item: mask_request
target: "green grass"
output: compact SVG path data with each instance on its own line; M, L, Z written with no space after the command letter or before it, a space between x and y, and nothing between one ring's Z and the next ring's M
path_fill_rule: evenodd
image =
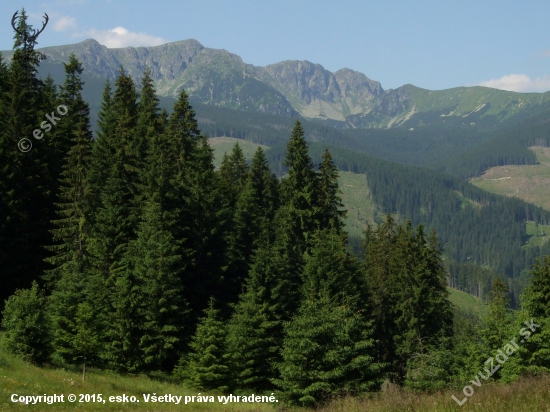
M523 247L525 248L541 246L549 240L550 232L550 225L541 225L531 221L526 223L526 233L529 237L526 243Z
M144 403L143 394L190 396L197 396L199 392L186 389L179 385L155 381L143 376L123 376L104 371L93 370L88 373L86 382L82 383L81 372L50 368L39 368L16 358L0 349L0 411L26 410L31 411L67 411L71 410L92 411L243 411L257 412L311 411L311 409L293 408L284 408L279 404L264 404L228 403L224 405L218 402L216 393L201 394L215 397L216 403L181 403L177 405L170 403ZM428 411L432 412L473 411L498 412L503 410L516 412L531 411L545 411L550 403L550 377L544 375L537 377L526 377L510 385L483 382L481 389L476 387L474 395L460 408L450 396L455 395L459 399L463 399L461 388L444 390L434 394L406 391L392 384L386 392L366 394L362 397L336 399L326 405L318 408L317 412L402 411ZM63 394L65 402L49 405L42 403L31 405L10 402L11 394L35 396L42 395ZM107 403L71 403L66 400L68 395L95 394L101 394ZM123 394L137 397L141 402L129 404L109 402L108 397Z
M454 306L466 312L472 313L476 315L482 316L486 315L488 310L488 306L479 298L464 292L448 287L449 294L449 299Z
M470 182L476 186L489 192L501 195L519 198L523 200L534 204L550 211L550 148L540 147L532 147L530 148L535 154L539 163L536 165L504 166L493 167L487 170L482 176L471 179ZM526 234L529 238L524 247L540 246L548 240L550 235L550 226L539 225L534 222L527 222Z
M216 168L220 167L224 154L225 153L230 154L235 144L238 143L243 153L247 160L251 160L258 146L261 146L264 151L269 149L269 147L264 145L255 144L241 139L226 137L216 137L208 139L211 146L214 150L214 164Z
M40 368L16 358L0 348L0 411L24 410L35 411L67 411L71 410L94 411L173 411L187 410L194 411L239 411L272 412L276 409L270 404L264 403L228 403L224 405L218 402L217 393L202 393L202 395L214 396L215 402L201 403L196 402L185 405L185 397L179 405L171 403L144 403L143 394L155 394L159 396L169 394L180 396L197 396L199 391L192 390L173 383L167 383L153 380L143 376L123 376L110 372L93 369L88 371L85 384L82 380L82 371L57 369L49 367ZM11 402L11 394L35 396L41 395L64 394L65 403L57 403L50 405L43 403L31 405L15 404ZM73 403L68 402L67 397L70 393L78 397L82 394L101 394L106 403L81 403L77 402ZM137 397L140 403L121 403L109 402L108 397L117 396L124 394Z
M381 219L376 209L370 196L370 192L367 184L366 175L340 171L338 183L342 192L341 197L347 211L347 216L345 220L346 228L349 234L353 236L362 236L367 224L372 225Z
M471 179L470 182L476 186L487 191L497 194L519 198L523 200L534 204L550 211L550 148L538 147L529 148L535 153L539 164L535 165L501 166L491 168L486 171L482 176Z

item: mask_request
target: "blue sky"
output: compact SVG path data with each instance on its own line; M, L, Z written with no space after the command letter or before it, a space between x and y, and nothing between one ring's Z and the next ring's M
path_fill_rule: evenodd
M498 88L525 92L550 90L550 0L500 1L441 0L410 1L384 0L376 1L274 0L153 0L1 0L0 50L12 49L13 33L10 23L12 13L24 6L30 16L29 22L36 27L40 25L40 17L45 11L50 17L50 23L39 39L39 47L76 43L87 38L94 38L109 47L148 46L194 38L207 47L225 49L241 56L245 62L261 66L288 59L305 60L320 64L332 72L345 67L365 73L369 78L380 81L384 89L395 88L408 83L431 90L480 84Z

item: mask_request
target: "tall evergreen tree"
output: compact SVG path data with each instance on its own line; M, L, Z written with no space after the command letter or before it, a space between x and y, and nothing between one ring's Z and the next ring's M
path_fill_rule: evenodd
M520 327L525 333L519 338L525 342L521 342L520 353L522 363L522 367L534 373L550 372L550 256L546 256L541 260L537 260L530 273L531 280L524 293L521 298L522 306L522 310L518 315L516 325ZM539 327L527 328L525 322L529 324L532 322L536 323ZM529 336L525 336L528 332Z
M296 246L301 249L300 254L305 252L307 243L315 231L319 227L320 197L318 180L313 163L308 153L308 148L301 123L297 120L291 134L288 144L284 165L288 167L288 172L281 183L282 205L287 207L290 215L290 223L294 226L293 231L296 238Z
M193 293L189 295L189 304L196 318L207 305L213 290L222 290L222 270L225 265L225 227L229 218L227 210L223 208L223 197L217 175L214 170L213 159L213 152L205 136L200 135L194 111L188 101L187 94L182 90L175 105L167 126L167 130L174 142L177 150L175 185L179 193L180 215L178 219L178 228L179 234L176 238L183 239L182 248L189 253L190 263L186 271L182 273L182 281ZM215 295L218 302L223 306L224 302Z
M343 218L345 218L346 212L343 208L342 200L340 196L341 192L338 185L338 172L328 148L326 148L322 156L322 161L319 167L319 180L320 198L319 200L321 211L319 226L321 228L335 228L339 234L343 230L344 226Z
M270 169L264 152L261 147L258 147L252 159L248 179L252 187L254 195L258 198L262 211L262 213L269 221L273 220L280 203L279 188L279 182L275 174Z
M313 299L321 295L326 296L330 299L354 299L363 310L368 310L366 298L368 294L365 279L358 274L359 267L355 258L348 253L345 242L336 229L332 228L318 231L313 239L311 251L305 254L305 263L302 276L303 282L303 293L304 299Z
M58 197L57 210L58 220L52 221L57 228L52 230L54 241L61 242L49 248L56 254L48 260L55 267L51 274L58 277L62 267L70 260L82 260L85 248L84 242L85 234L85 192L87 188L87 176L92 148L92 134L90 128L89 106L84 101L81 93L83 86L80 76L83 70L80 63L73 54L69 58L69 63L65 64L66 78L65 84L61 89L59 100L67 109L67 117L56 132L59 137L59 150L65 150Z
M249 169L244 155L238 143L235 143L231 153L228 157L225 153L219 172L219 175L223 184L229 205L233 208L247 181L248 169Z
M378 350L376 357L377 362L388 364L395 360L395 349L393 338L398 332L395 322L394 313L400 286L397 277L399 263L395 256L394 250L397 246L397 224L388 213L385 223L379 224L374 230L370 226L366 227L363 248L363 272L366 277L372 303L375 332L373 337L381 343L377 346Z
M92 155L90 160L89 183L89 189L86 197L89 207L86 218L93 225L95 212L100 204L100 193L105 184L113 162L115 147L115 134L116 122L115 113L113 109L113 100L110 82L107 78L104 90L101 106L98 115L98 123L99 130L96 131L96 138L92 148Z
M380 382L380 367L372 356L372 349L375 343L371 336L371 330L363 315L357 312L357 308L352 304L328 298L326 291L322 291L320 297L305 300L293 320L287 323L285 329L286 333L282 353L283 360L278 367L282 378L273 380L283 391L282 398L288 403L303 406L313 406L318 403L327 402L334 396L353 395L369 390L378 389Z
M147 153L149 143L154 136L162 132L162 125L160 115L159 101L157 97L149 67L147 66L141 81L142 84L140 92L140 97L137 109L138 117L136 133L140 138L135 140L135 151L137 155L139 166L143 167Z
M303 299L298 312L291 321L285 323L285 334L282 351L282 361L278 366L282 378L274 380L284 391L284 396L289 403L307 406L327 400L333 395L353 394L369 389L373 389L380 383L380 366L373 357L375 342L372 338L373 329L368 306L365 280L359 276L357 262L347 253L345 242L335 228L318 231L315 235L310 253L306 254L303 276Z
M230 380L230 372L228 364L226 345L227 326L219 319L218 312L213 305L212 299L209 306L204 312L205 316L201 320L194 335L190 344L191 351L188 356L182 358L179 366L176 370L176 375L183 377L186 382L191 386L199 390L214 390L227 391Z
M169 370L178 359L185 343L183 326L185 323L186 305L179 273L181 269L181 257L178 245L164 223L162 217L162 213L159 203L149 202L136 240L131 243L124 260L125 264L124 272L119 279L116 297L115 307L126 324L127 328L117 328L114 332L119 345L112 353L119 365L138 370L142 367L151 370ZM129 356L135 356L131 365ZM128 350L132 354L126 356Z
M232 228L228 232L227 245L227 259L228 263L227 278L231 284L227 290L229 300L234 299L241 292L242 284L247 274L255 252L259 245L260 238L269 234L272 220L279 202L278 195L278 181L269 168L262 149L258 148L254 156L250 171L235 206L232 223Z
M56 107L44 107L44 84L36 77L38 65L46 57L42 53L35 51L36 39L29 35L33 27L27 24L27 15L23 8L16 22L19 33L15 33L14 52L8 71L4 71L2 77L7 80L1 98L3 126L0 132L0 164L2 164L0 175L0 203L4 213L0 217L0 238L3 243L3 258L0 262L4 274L5 284L3 297L21 287L29 287L32 280L47 267L43 261L47 254L43 246L50 245L51 238L48 232L53 215L53 199L51 191L55 184L55 177L49 172L49 145L34 139L44 136L39 127L44 119L39 116L45 112L50 112ZM34 145L30 151L22 153L29 144ZM18 142L23 143L18 151ZM34 135L34 129L41 133Z
M286 230L282 227L289 217L282 214L287 210L283 209L278 212L272 226L278 230L271 241L268 233L261 237L260 244L255 254L248 277L231 321L229 332L230 350L236 375L236 387L257 390L269 390L271 380L278 377L277 364L281 361L280 352L283 341L283 322L290 320L298 308L301 298L301 283L300 272L296 272L296 267L289 256L295 254L289 240L284 237Z
M447 351L452 333L452 309L447 297L445 273L441 263L439 245L434 233L428 241L420 224L414 233L409 220L404 228L395 224L389 214L385 223L373 231L368 227L365 236L365 250L364 269L368 284L372 292L371 296L376 329L375 335L381 342L378 358L385 362L391 363L388 376L399 382L411 376L412 370L418 371L416 360L428 357L436 350Z

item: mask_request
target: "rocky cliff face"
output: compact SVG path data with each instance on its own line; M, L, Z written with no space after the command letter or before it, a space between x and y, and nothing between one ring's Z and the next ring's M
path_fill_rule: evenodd
M283 94L295 107L299 108L299 112L306 117L318 117L342 120L350 114L362 113L367 109L374 98L384 93L380 83L369 79L364 74L347 69L342 69L333 74L322 66L305 61L286 61L264 67L263 71L259 71L259 76Z

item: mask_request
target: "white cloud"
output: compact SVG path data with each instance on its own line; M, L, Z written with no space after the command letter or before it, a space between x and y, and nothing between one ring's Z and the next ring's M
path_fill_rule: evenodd
M493 79L479 83L478 85L492 88L510 91L521 92L540 92L550 90L550 76L546 76L533 79L526 75L522 74L510 74L497 79Z
M56 21L54 25L54 30L59 32L74 28L76 27L76 23L75 18L73 18L68 16L64 16L62 17L56 20Z
M104 31L93 29L82 34L84 34L91 37L108 48L120 48L130 46L157 46L168 42L162 38L142 33L134 33L120 26L113 29Z

